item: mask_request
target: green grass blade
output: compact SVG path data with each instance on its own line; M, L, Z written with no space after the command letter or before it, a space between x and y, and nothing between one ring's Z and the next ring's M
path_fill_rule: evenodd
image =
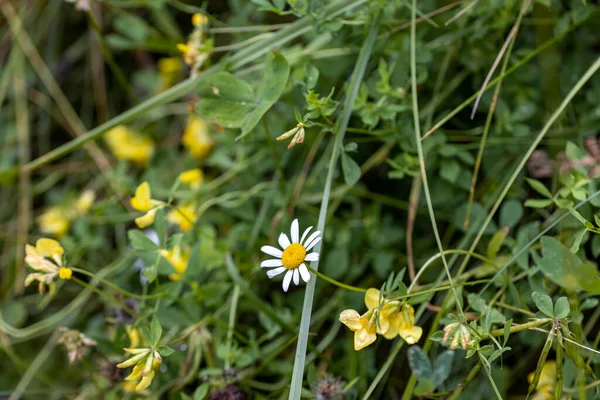
M328 205L334 173L338 158L357 94L369 59L374 46L379 26L379 17L376 17L375 21L371 26L367 37L360 51L351 79L338 131L332 151L320 209L317 229L324 233ZM307 346L314 294L317 279L313 277L307 284L303 306L301 321L289 397L290 400L298 400L301 396ZM314 269L318 271L319 261L312 263ZM316 247L314 251L320 252L322 241Z

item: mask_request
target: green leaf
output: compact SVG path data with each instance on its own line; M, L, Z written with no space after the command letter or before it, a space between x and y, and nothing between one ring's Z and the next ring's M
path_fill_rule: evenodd
M588 230L584 229L577 234L574 240L573 244L570 249L571 252L573 253L577 253L579 250L580 244L584 236L587 231Z
M428 339L436 342L440 342L442 341L445 334L443 331L437 331L428 338Z
M263 74L263 78L256 94L246 82L226 72L219 72L202 81L198 88L198 94L200 98L196 106L196 110L201 117L228 128L241 128L242 132L237 139L242 138L250 132L268 110L279 98L283 92L288 80L290 69L289 65L284 57L278 53L272 53L267 57Z
M157 349L157 350L162 357L167 357L174 353L176 351L170 347L166 346L159 346Z
M256 106L255 101L255 95L249 84L227 72L219 72L202 81L198 88L198 94L201 98L196 105L196 110L201 117L208 120L228 128L237 128L241 127L246 116L252 113Z
M155 348L160 340L160 339L162 335L162 327L157 317L155 315L152 320L149 340L151 345L151 347Z
M318 80L319 76L319 70L313 65L309 63L305 64L306 85L308 89L313 89L315 86Z
M532 179L528 178L525 178L526 180L533 189L540 194L545 197L549 199L552 199L552 195L550 191L547 189L543 183L537 180Z
M579 212L572 207L569 207L568 209L570 213L584 225L588 222Z
M204 400L208 394L209 388L209 384L210 383L206 382L199 386L198 386L194 393L193 398L193 400Z
M256 101L257 105L253 112L245 118L241 127L243 132L236 139L239 140L250 132L263 116L280 97L286 86L290 71L290 67L286 59L280 54L275 52L270 54L267 59L262 81L258 89Z
M574 254L565 246L557 240L551 237L544 236L541 239L543 258L540 258L536 253L532 253L534 259L546 277L554 282L558 285L569 290L579 291L583 290L595 294L600 294L600 279L596 265L589 262L584 263L578 256Z
M414 391L414 395L419 396L423 396L433 392L435 390L435 386L434 382L428 379L419 379L417 384L415 387Z
M136 250L144 252L153 252L158 250L159 246L157 245L140 230L128 230L128 237L132 247Z
M505 229L501 229L493 235L488 245L487 252L487 257L493 260L497 255L508 233L508 228L503 228Z
M598 215L594 215L594 220L596 224L597 227L600 227L600 217Z
M503 345L506 346L506 344L508 341L510 334L510 330L513 320L511 319L509 320L507 320L504 325L504 338Z
M514 200L508 200L502 207L500 213L500 227L506 227L511 228L515 226L521 219L523 215L523 208L519 201L512 199Z
M537 293L539 292L532 292L532 298L534 302L540 311L549 317L554 317L553 305L551 299L548 295Z
M527 199L524 205L525 207L536 208L545 208L553 204L553 201L548 199Z
M569 315L570 311L570 306L567 297L560 297L556 302L554 308L554 317L558 319L562 319L567 317Z
M446 180L451 183L456 183L460 175L461 168L459 163L453 159L443 159L440 164L440 177Z
M445 350L442 354L438 356L434 363L433 370L433 380L435 388L439 387L448 377L450 374L452 367L453 360L455 351L449 350Z
M361 175L361 169L359 165L349 156L345 152L341 152L341 161L342 169L344 177L346 184L351 186L355 184L360 179Z
M433 370L430 361L427 356L422 349L418 346L415 345L408 348L408 355L409 365L414 375L420 380L428 380L433 381Z

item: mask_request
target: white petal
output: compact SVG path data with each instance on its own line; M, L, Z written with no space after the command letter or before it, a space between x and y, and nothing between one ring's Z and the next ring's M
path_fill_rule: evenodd
M305 264L301 264L297 269L298 269L301 276L304 281L307 282L310 280L310 274L306 265Z
M305 242L302 243L305 247L310 243L317 237L322 233L319 231L315 231L307 238Z
M306 255L305 260L306 261L314 262L319 260L319 253L315 252L313 252Z
M278 242L281 247L285 250L290 244L290 242L286 234L285 233L281 233L278 239Z
M300 279L299 273L297 268L293 270L293 281L295 285L299 285Z
M261 263L261 268L263 268L268 267L266 268L275 267L280 267L283 265L281 260L279 259L269 259L271 260L266 260Z
M286 270L286 268L284 267L278 267L280 268L275 268L267 271L267 275L270 279L280 274Z
M282 284L284 292L287 292L288 289L293 275L293 270L288 270L283 280L283 284Z
M306 251L307 251L313 248L321 239L321 237L319 237L315 239L310 243L306 246Z
M298 219L296 219L292 222L291 227L291 242L294 243L299 243L299 226Z
M281 258L283 253L282 251L272 246L262 246L261 249L261 251L271 256Z
M307 235L313 227L314 226L311 226L307 228L302 235L299 243L303 243L305 238L306 238Z

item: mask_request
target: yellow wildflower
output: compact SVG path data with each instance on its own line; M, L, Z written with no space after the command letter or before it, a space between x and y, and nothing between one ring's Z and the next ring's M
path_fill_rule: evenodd
M155 218L156 213L163 203L157 200L151 199L151 190L149 184L145 181L136 188L135 194L130 202L133 208L139 211L147 213L142 216L135 219L137 226L141 228L145 228L153 223Z
M62 237L67 233L70 227L70 220L68 219L63 207L59 206L52 206L47 209L37 219L41 233L52 235L60 239Z
M205 158L212 150L215 144L214 139L210 136L208 124L203 120L196 116L190 116L187 123L182 139L183 145L189 150L192 157L199 159Z
M191 67L191 75L196 76L205 62L208 58L213 47L213 41L210 39L206 39L204 33L205 27L208 23L208 18L201 14L197 13L192 16L192 22L194 29L185 44L181 43L177 45L177 49L183 53L184 62Z
M131 358L117 365L117 368L127 368L131 366L134 366L131 374L125 378L125 381L139 381L135 388L136 392L141 391L149 387L155 375L155 371L159 368L162 361L162 358L158 352L150 348L133 349L129 348L124 348L125 352L134 355Z
M196 27L200 27L203 25L209 24L208 23L208 18L204 15L200 13L194 13L192 17L192 24Z
M398 301L388 301L381 296L379 290L370 287L365 294L365 304L369 311L362 316L353 310L344 310L340 315L339 320L355 332L355 349L360 350L375 341L376 337L375 333L382 335L387 339L392 339L399 335L409 344L413 344L417 342L422 335L422 328L414 325L414 309L409 304ZM375 321L375 325L372 325L372 321Z
M126 325L128 326L125 326L126 334L127 332L130 342L130 348L136 348L141 344L141 340L139 330L130 325Z
M26 251L25 262L37 272L29 274L25 280L25 286L27 286L35 280L39 281L39 289L40 293L45 292L45 285L51 285L56 275L61 279L70 279L72 274L72 270L63 266L63 258L64 250L58 242L52 239L42 238L36 242L36 247L26 244Z
M378 333L382 335L387 339L392 339L399 335L409 344L414 344L419 340L422 334L422 328L414 325L414 311L413 307L406 303L402 303L398 301L388 301L381 297L381 301L384 305L381 308L379 316L379 326ZM380 290L371 288L365 293L365 303L368 309L379 308Z
M533 400L553 400L554 396L553 392L556 381L556 361L546 361L542 369L538 383L535 392L531 398ZM534 371L528 375L528 381L531 383L534 377Z
M166 57L158 60L157 66L158 66L159 75L161 79L161 90L164 90L172 86L178 80L182 65L180 57Z
M50 234L58 238L60 238L68 232L72 221L85 214L91 207L95 198L94 192L89 190L85 190L78 199L65 204L50 207L37 218L41 233Z
M190 256L190 252L188 248L182 249L180 245L175 245L172 250L167 250L165 249L161 250L161 254L173 267L177 272L169 275L170 280L180 280L187 268Z
M170 211L167 215L167 220L174 224L178 224L182 232L186 232L192 228L197 218L196 211L196 207L195 203L191 202Z
M203 171L199 168L195 168L183 172L179 175L179 179L181 183L188 184L192 189L196 189L200 187L203 183L204 179Z
M344 324L351 330L355 332L354 337L354 349L358 351L371 344L376 340L377 324L377 316L375 309L371 309L361 316L354 310L349 309L342 311L339 317L340 322Z
M123 125L119 125L106 133L105 140L112 153L119 159L130 161L135 164L142 166L146 164L154 152L154 143L150 138L143 136L137 132Z

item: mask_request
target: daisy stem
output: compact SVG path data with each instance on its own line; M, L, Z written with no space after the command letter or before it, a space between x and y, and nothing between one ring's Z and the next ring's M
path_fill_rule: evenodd
M361 49L351 77L342 114L339 121L339 130L334 142L320 208L318 223L318 230L324 235L325 222L332 183L335 172L339 154L357 95L371 54L374 46L379 26L380 13L378 13L371 23L367 37ZM308 281L305 294L299 331L289 395L289 400L297 400L301 398L308 340L312 310L312 306L317 279ZM316 245L315 251L320 252L322 241ZM318 270L319 261L313 263L314 269Z
M72 271L83 274L98 280L99 281L112 289L121 293L126 296L137 299L151 299L162 298L166 297L166 292L164 292L152 295L139 295L120 288L116 285L104 279L99 277L95 274L85 270L73 267L69 267Z
M319 272L313 268L307 265L308 270L314 274L318 277L334 285L344 289L356 292L360 292L364 293L368 290L366 289L365 289L345 284L328 277L325 275Z

